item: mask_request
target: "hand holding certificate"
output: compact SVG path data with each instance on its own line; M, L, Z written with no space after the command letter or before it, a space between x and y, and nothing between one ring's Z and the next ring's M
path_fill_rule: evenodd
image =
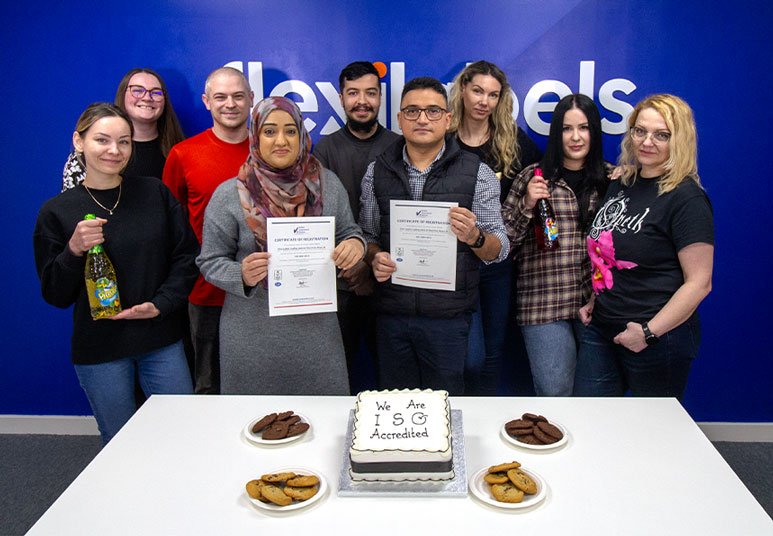
M337 311L336 288L336 268L333 257L335 242L335 217L302 217L300 218L267 218L267 247L270 254L268 268L269 316L277 316L326 312L333 312ZM350 257L349 252L345 251L338 256Z
M390 200L390 255L397 267L391 278L393 284L419 288L454 291L456 286L456 268L457 236L452 232L449 217L449 209L458 203Z

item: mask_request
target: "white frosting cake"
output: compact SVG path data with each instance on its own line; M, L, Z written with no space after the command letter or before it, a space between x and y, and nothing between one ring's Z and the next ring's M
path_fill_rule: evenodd
M355 406L352 443L350 448L351 478L355 481L409 481L448 480L453 478L452 454L451 415L447 391L406 389L386 391L366 391L359 393Z

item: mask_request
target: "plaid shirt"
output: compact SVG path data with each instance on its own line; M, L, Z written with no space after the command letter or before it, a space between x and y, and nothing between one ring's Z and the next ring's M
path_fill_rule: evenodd
M503 220L513 248L518 266L517 294L517 321L519 325L532 325L577 318L579 309L588 301L591 291L591 268L586 246L585 233L579 227L579 211L575 194L562 179L548 185L551 204L557 220L559 246L558 250L542 252L538 249L532 218L532 210L525 208L525 197L528 183L539 163L522 170L515 179L502 209ZM589 210L596 210L599 200L595 192L590 199Z
M486 264L505 260L509 252L509 243L501 217L499 199L500 192L499 180L494 172L486 165L481 163L478 170L471 210L476 216L476 225L480 230L490 234L494 234L500 241L501 247L498 257L490 261L482 261ZM370 162L362 181L361 206L359 223L367 242L379 243L380 227L380 210L375 197L374 188L374 162ZM432 163L425 170L419 171L409 160L404 146L403 149L403 161L408 174L412 200L421 200L425 182L435 163L441 158L445 151L445 144Z

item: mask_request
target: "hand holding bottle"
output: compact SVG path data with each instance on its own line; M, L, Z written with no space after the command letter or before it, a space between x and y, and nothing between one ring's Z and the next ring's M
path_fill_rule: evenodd
M102 231L102 225L108 221L99 217L95 219L84 219L78 223L72 236L68 244L70 251L77 256L81 256L88 251L94 246L104 242L104 237Z
M535 173L540 170L537 169L528 184L526 194L524 200L525 208L532 210L539 199L548 199L550 196L547 184L542 175Z

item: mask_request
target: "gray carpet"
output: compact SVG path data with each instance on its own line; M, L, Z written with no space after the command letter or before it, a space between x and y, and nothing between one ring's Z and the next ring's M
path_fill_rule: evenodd
M5 435L0 434L0 536L23 535L48 508L95 456L101 448L100 436ZM718 442L713 444L769 514L773 517L773 443L752 443Z

